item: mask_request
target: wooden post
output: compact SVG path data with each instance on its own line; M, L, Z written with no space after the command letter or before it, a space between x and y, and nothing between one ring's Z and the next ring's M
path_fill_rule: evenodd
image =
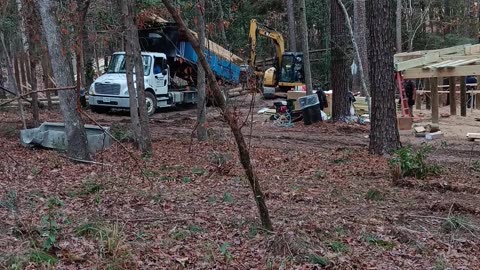
M461 82L460 83L460 100L461 112L461 116L466 117L467 109L466 90L466 78L467 77L464 76L460 77Z
M438 86L438 82L442 80L441 76L438 78L432 78L431 81L431 105L432 103L431 109L432 119L432 123L438 124L439 122L439 103Z
M421 110L422 104L422 96L417 92L416 96L415 97L415 106L416 104L415 109L417 110ZM422 81L425 83L425 80ZM422 88L425 89L425 87ZM417 90L419 90L418 88Z
M430 110L431 108L431 95L433 90L432 89L432 81L433 79L431 78L426 80L428 81L428 88L430 91L430 95L428 94L425 95L426 109L426 110Z
M457 108L456 101L456 77L450 77L449 80L449 95L450 113L451 115L455 115L457 114L456 109Z

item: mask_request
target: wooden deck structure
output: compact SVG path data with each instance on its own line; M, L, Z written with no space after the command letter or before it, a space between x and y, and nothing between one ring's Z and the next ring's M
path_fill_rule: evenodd
M449 94L450 104L450 114L456 115L456 88L459 86L461 115L466 117L467 97L467 85L465 80L467 76L477 76L477 81L479 81L480 71L480 44L476 45L464 45L435 50L419 51L407 53L399 53L394 56L395 71L399 72L403 75L403 79L422 79L427 80L430 90L418 91L417 96L421 93L430 93L430 97L432 113L432 122L438 123L439 115L438 111L439 103L439 94ZM472 97L474 105L478 92L477 84L469 84L468 86L477 88L469 91ZM448 78L450 83L448 86L443 85L443 78ZM445 88L448 87L450 91L439 91L439 88ZM472 103L472 110L474 106Z

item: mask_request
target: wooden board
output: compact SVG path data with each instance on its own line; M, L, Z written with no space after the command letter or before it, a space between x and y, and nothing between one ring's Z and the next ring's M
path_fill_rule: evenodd
M467 135L466 136L468 140L472 141L478 139L480 139L480 133L467 133Z
M449 69L431 69L413 68L403 71L403 79L417 79L425 78L448 77L454 77L467 76L471 75L478 76L480 75L480 65L469 65L465 66L461 66Z

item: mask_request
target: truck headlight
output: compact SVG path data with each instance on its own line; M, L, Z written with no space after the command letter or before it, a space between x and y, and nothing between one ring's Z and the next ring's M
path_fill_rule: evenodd
M94 84L91 84L91 85L88 92L90 94L88 95L93 95L94 93Z

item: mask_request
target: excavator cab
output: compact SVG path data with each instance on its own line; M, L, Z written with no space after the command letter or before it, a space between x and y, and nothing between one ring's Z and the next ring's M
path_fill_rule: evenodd
M282 61L280 64L280 73L278 82L280 87L284 87L302 85L304 81L303 53L293 52L287 52L283 54Z

